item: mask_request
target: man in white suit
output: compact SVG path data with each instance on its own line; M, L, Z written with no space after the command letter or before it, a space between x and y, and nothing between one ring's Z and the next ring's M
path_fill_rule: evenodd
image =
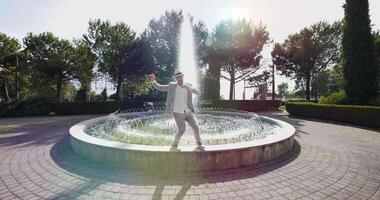
M195 119L194 112L194 107L192 101L192 93L200 95L200 91L192 86L191 84L185 83L183 78L184 76L182 72L178 72L175 74L176 82L172 82L168 84L164 85L157 83L155 75L153 73L148 75L149 79L152 83L153 87L160 91L164 91L168 92L166 106L167 111L172 112L177 125L178 131L172 144L172 148L177 148L179 141L181 137L184 133L186 129L186 122L188 122L194 132L194 136L196 140L197 149L202 150L204 149L201 142L197 120Z

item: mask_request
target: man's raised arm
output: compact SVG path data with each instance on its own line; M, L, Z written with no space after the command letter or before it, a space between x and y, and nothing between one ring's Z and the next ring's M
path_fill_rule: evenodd
M169 89L169 84L163 85L162 85L158 83L157 83L156 79L155 74L151 73L153 74L150 74L148 75L149 79L151 82L153 87L160 91L168 91Z

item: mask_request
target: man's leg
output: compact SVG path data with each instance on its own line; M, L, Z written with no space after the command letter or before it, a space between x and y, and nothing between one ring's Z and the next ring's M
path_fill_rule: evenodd
M186 129L186 125L185 120L186 117L185 114L173 113L174 118L177 126L177 135L176 133L174 141L172 145L173 147L177 147L178 144L180 139L184 133Z
M189 124L193 130L195 139L196 139L196 142L198 146L201 146L201 141L199 127L196 119L193 113L192 112L190 113L186 116L186 120Z

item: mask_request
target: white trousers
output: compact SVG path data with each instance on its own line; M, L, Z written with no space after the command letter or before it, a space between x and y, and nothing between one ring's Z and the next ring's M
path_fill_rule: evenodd
M198 124L193 112L188 112L186 113L173 113L174 118L177 125L178 132L177 133L174 140L174 144L178 144L180 139L184 133L186 129L186 122L188 122L188 123L193 130L194 132L194 136L197 143L199 145L201 144L201 140L200 137Z

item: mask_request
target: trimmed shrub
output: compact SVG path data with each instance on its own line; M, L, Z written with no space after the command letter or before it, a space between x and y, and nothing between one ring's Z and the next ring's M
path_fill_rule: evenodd
M376 96L378 97L375 97L371 99L370 98L369 104L375 106L380 106L380 96Z
M217 108L232 109L243 110L252 112L263 111L274 110L278 110L281 103L281 101L279 100L214 100L207 103L211 104L211 107Z
M345 105L316 104L315 103L292 103L286 103L286 109L291 115L314 118L319 119L330 120L339 122L359 125L377 128L380 128L380 107L372 106Z
M13 102L7 103L2 103L0 106L0 116L5 116L9 117L10 116L21 116L42 115L48 115L50 112L51 103L49 99L44 97L35 97L30 99L11 101Z
M319 101L319 103L324 104L335 104L342 105L347 103L347 99L345 94L342 90L341 92L336 92L331 94L326 97L321 97Z
M88 114L102 114L111 113L119 109L120 107L120 102L112 101L101 101L99 102L70 102L56 103L52 103L52 112L53 112L57 115L69 115Z

